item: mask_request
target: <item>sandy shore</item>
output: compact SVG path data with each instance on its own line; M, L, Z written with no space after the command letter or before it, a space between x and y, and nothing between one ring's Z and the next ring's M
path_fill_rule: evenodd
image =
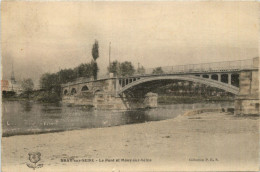
M2 138L2 171L7 172L34 171L25 166L28 161L28 152L37 151L42 154L41 159L38 163L43 164L42 168L36 169L36 171L99 171L123 171L166 170L190 171L201 170L207 170L258 171L259 118L255 117L235 117L226 113L209 112L190 116L183 115L174 119L162 121L120 126L107 128L100 128L35 135L15 136ZM78 162L61 162L61 159L69 159L72 158ZM85 161L93 160L95 162L82 162ZM118 160L119 158L119 162L112 162Z

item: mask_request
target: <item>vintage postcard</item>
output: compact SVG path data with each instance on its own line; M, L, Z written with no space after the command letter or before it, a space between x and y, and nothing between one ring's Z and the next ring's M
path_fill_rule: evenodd
M75 171L79 172L186 171L259 171L259 15L259 3L255 1L79 1L18 1L6 0L1 2L1 126L1 172L68 172Z

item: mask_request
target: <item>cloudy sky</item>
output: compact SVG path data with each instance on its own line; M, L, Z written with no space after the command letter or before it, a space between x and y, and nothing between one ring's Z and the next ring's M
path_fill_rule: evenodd
M138 62L146 68L162 66L230 60L246 59L258 56L258 2L1 2L1 43L3 74L3 79L9 79L11 74L11 67L13 62L16 79L31 78L36 82L41 75L46 72L56 72L61 68L72 68L82 63L91 62L91 48L95 38L100 42L100 56L98 60L101 74L105 74L108 63L109 41L112 45L111 60L130 61L137 67Z

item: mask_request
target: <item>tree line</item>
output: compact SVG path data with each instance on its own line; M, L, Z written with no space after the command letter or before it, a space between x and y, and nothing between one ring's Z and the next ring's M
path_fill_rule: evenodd
M109 73L113 73L117 76L121 77L132 76L135 74L142 75L144 75L146 72L145 68L142 66L141 66L136 69L134 67L132 63L128 61L123 62L121 63L117 61L113 61L107 69ZM158 75L159 74L163 74L164 72L162 68L163 67L158 67L154 69L153 68L152 74Z
M92 58L91 62L87 63L83 63L74 68L66 69L62 69L59 71L55 73L44 73L40 78L40 86L41 90L43 90L47 93L44 97L52 97L56 97L60 98L61 90L61 84L63 84L74 81L78 78L82 77L89 78L93 78L95 81L97 78L99 69L96 61L99 57L99 44L97 40L94 41L92 48ZM133 76L131 75L137 74L141 75L145 74L145 68L142 66L135 69L134 65L129 61L122 62L114 61L108 66L107 71L108 73L112 73L116 76L121 77ZM22 86L24 91L29 94L33 89L33 83L31 79L27 79L22 82ZM153 69L152 74L160 74L164 73L161 67L160 67Z
M97 64L93 61L89 62L91 63L83 63L76 67L72 69L62 69L56 73L47 73L43 74L40 78L40 85L41 89L48 90L52 90L58 93L59 92L61 88L60 89L61 84L63 84L74 81L78 78L82 77L89 78L93 77L95 81L97 78L97 70L98 72ZM120 63L118 61L114 61L108 69L108 73L113 73L118 76L131 76L136 72L142 74L144 74L145 70L143 66L136 70L132 64L132 63L127 61Z

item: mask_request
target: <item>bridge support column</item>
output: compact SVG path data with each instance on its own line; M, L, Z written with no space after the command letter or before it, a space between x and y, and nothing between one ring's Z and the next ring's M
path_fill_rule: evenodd
M144 108L156 108L157 106L157 104L158 94L154 93L150 93L152 92L148 93L145 95L144 103L143 101L144 105Z
M250 71L245 71L241 72L239 77L240 85L239 95L236 97L235 102L235 114L238 115L260 115L259 110L259 102L260 104L259 97L259 72L258 70L259 58L255 58L253 63L256 70Z
M117 78L116 77L115 86L115 97L118 97L118 93L120 85L119 83L119 79Z
M122 85L124 88L125 84L125 79L121 79Z
M218 76L218 81L221 82L221 74L217 74Z
M229 73L228 76L228 84L231 85L231 73Z

